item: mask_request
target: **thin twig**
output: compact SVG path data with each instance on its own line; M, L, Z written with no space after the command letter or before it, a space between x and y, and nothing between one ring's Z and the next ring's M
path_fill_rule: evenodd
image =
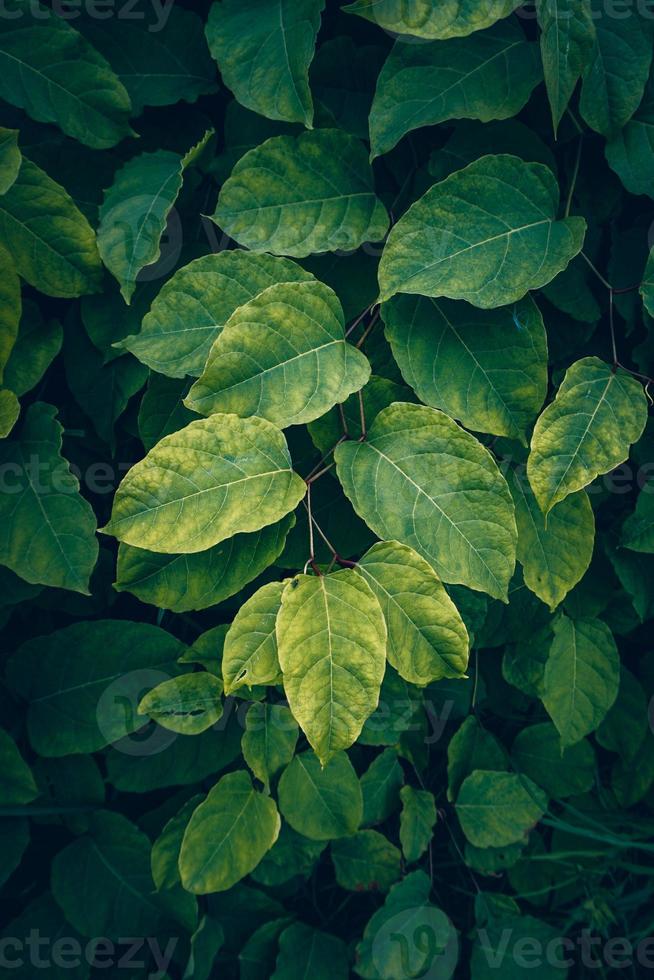
M609 291L609 323L611 338L613 364L615 370L619 365L616 343L614 320L614 293L612 287Z
M347 420L345 415L343 403L339 403L338 407L341 423L343 430L343 438L349 438L349 430Z
M379 308L377 308L365 330L361 337L356 344L357 349L361 348L378 321L380 313Z
M371 305L364 310L353 322L347 329L345 333L345 337L347 338L370 312L374 306Z
M339 439L334 446L329 449L321 458L317 464L312 469L305 479L305 482L309 483L317 472L323 467L327 460L335 450L341 443L349 438L349 434L345 434L339 438Z
M360 441L364 441L366 439L367 433L366 421L362 390L359 390L358 394L360 415L361 433Z
M602 275L597 269L585 253L582 251L579 253L586 262L597 277L608 290L612 291L613 287L611 285Z
M577 149L574 167L565 207L564 217L568 218L570 211L574 192L579 172L583 141L583 136L580 134L578 141Z

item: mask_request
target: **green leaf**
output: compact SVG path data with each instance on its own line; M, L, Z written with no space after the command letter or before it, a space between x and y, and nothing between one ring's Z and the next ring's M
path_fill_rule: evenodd
M545 82L552 115L553 127L555 134L578 81L589 65L595 42L595 26L593 20L590 0L537 0L536 6L538 21L541 30L540 43Z
M242 420L233 415L217 414L208 419L195 421L176 433L165 437L143 460L134 465L123 480L115 496L111 519L103 531L128 544L156 552L190 554L203 551L240 532L256 531L279 520L296 507L306 492L306 483L291 469L291 460L283 434L268 421L257 418Z
M172 379L150 371L146 390L140 402L138 418L139 435L146 451L152 449L160 439L182 428L191 421L195 420L199 417L183 405L183 399L189 387L185 380Z
M591 0L592 14L595 24L595 42L590 61L584 74L579 106L582 117L589 126L609 139L627 123L638 107L648 78L652 55L652 25L649 15L641 15L639 4L633 0L623 0L616 10L617 16L608 16L600 0Z
M258 980L262 976L271 976L275 967L275 962L277 957L279 936L286 928L290 921L290 917L274 919L259 926L251 935L238 954L239 980Z
M379 276L381 299L386 300L398 292L463 299L481 308L501 306L519 300L530 290L541 287L553 279L581 249L586 226L583 218L573 217L556 220L559 201L559 190L552 172L541 163L526 163L510 154L482 157L429 189L402 217L390 232L380 263Z
M527 776L538 785L551 797L558 798L581 795L590 791L594 785L596 765L595 754L590 742L583 739L567 749L562 749L559 734L554 725L546 722L524 728L518 733L511 750L512 762L517 771Z
M21 285L10 255L4 248L0 247L0 381L2 381L4 373L17 339L18 335L21 316Z
M170 787L188 786L205 780L209 776L226 768L239 756L241 731L235 719L220 726L218 731L207 731L200 735L188 736L182 735L172 736L159 733L152 746L156 751L151 754L125 754L120 743L119 749L112 748L107 751L107 770L109 783L121 792L142 794ZM138 751L141 745L140 739L136 739Z
M129 304L134 293L139 273L159 259L161 241L168 218L182 186L183 175L193 151L183 156L167 150L158 150L151 153L144 153L131 159L117 172L112 185L105 192L104 199L99 211L98 248L103 262L119 283L122 296Z
M650 251L640 287L639 292L643 300L644 307L650 316L654 316L654 252Z
M244 759L256 777L267 786L275 775L290 762L293 757L298 735L298 727L289 709L283 706L263 703L254 703L249 709L246 716L245 729L241 745Z
M284 582L271 582L257 590L239 609L225 637L222 666L225 693L229 695L244 685L251 687L258 684L276 684L281 680L276 637L276 619L281 606L282 594L286 586Z
M21 154L17 143L19 132L17 130L0 127L0 194L4 194L11 187L19 173L21 162Z
M617 698L619 684L619 656L611 631L601 620L574 619L561 615L554 623L554 637L545 669L541 698L560 735L563 749L573 745L597 728Z
M367 719L377 706L386 664L386 626L380 605L369 585L354 571L347 569L332 574L319 576L299 575L284 588L276 628L279 662L282 670L284 689L292 712L323 766L341 750L353 745Z
M437 814L434 796L431 792L424 790L419 790L407 785L402 788L400 792L402 806L399 835L404 857L409 864L419 860L427 849L432 838L433 829L437 819Z
M555 505L570 494L587 486L598 476L611 470L628 457L630 444L640 439L647 419L647 401L641 384L625 370L617 369L595 357L584 357L569 368L553 402L543 412L535 425L527 467L528 479L539 506L546 516Z
M11 187L0 199L0 238L11 255L17 271L28 283L49 296L69 298L96 291L100 285L101 267L93 229L64 188L28 159L23 157L19 173Z
M202 373L209 351L226 323L234 312L269 287L278 283L311 281L314 277L291 260L265 254L259 255L241 250L225 251L201 257L178 270L160 291L143 321L141 332L123 339L120 344L154 370L170 377L181 378L188 374L197 377Z
M185 889L197 894L227 890L254 869L276 840L280 829L280 818L273 800L254 790L249 776L244 770L223 776L193 813L184 835L179 860L181 879Z
M6 731L0 728L0 759L2 770L2 777L0 783L0 807L15 806L28 803L38 796L39 792L31 770L22 757L14 740Z
M203 20L189 10L171 5L165 11L165 19L157 21L155 9L134 11L132 20L129 15L98 19L90 8L78 24L82 33L108 61L129 94L134 115L139 115L145 106L158 106L171 105L180 101L195 102L199 96L216 91L216 72L206 44Z
M178 663L187 663L198 664L217 676L221 676L222 657L225 637L229 628L229 624L222 624L204 631L183 654L179 659Z
M532 916L511 915L492 919L487 929L477 930L471 956L471 980L491 980L501 974L503 980L522 980L527 969L532 980L560 980L568 974L567 961L573 957L560 956L554 951L560 949L560 933L557 928ZM506 936L511 936L511 942L517 944L513 949L528 951L526 955L507 951ZM534 958L530 955L534 949L550 950L552 955Z
M7 389L0 389L0 440L9 435L19 416L20 412L20 404L15 394Z
M193 385L185 401L186 406L207 416L215 412L232 412L243 417L254 415L267 419L282 428L314 420L363 386L370 376L370 366L365 356L346 341L343 312L336 294L321 282L281 283L270 287L234 312L212 346L202 375Z
M67 589L89 595L89 580L98 556L95 516L90 505L79 493L79 483L61 454L63 428L56 419L56 408L37 401L26 410L22 427L15 437L0 443L0 468L5 474L5 492L0 495L0 562L28 582Z
M355 509L380 538L397 540L411 547L429 562L444 582L463 584L506 600L508 585L514 570L516 534L512 501L505 481L488 451L444 414L428 407L397 403L382 411L375 420L365 442L340 444L335 452L338 475Z
M31 745L43 756L56 757L85 752L93 752L134 732L146 722L136 714L136 703L143 690L181 672L175 661L185 647L167 632L149 624L105 619L78 622L50 634L27 640L12 658L9 667L10 684L28 704L27 724Z
M276 887L298 877L306 878L310 875L326 846L325 842L309 840L292 830L288 824L283 822L278 839L252 874L253 880L270 887Z
M349 975L347 947L341 939L302 923L294 923L284 930L279 939L279 952L277 958L275 971L271 975L271 980L303 980L307 977L317 980L347 980Z
M294 758L284 771L279 781L278 794L279 808L284 818L295 831L312 840L323 841L349 836L356 832L362 820L363 804L360 784L352 765L344 752L338 753L323 767L314 752L304 752Z
M4 17L0 20L0 97L24 110L33 118L40 122L56 124L68 135L91 147L101 149L113 146L132 133L128 123L131 105L127 92L106 61L63 17L59 17L35 0L7 0Z
M455 800L465 778L474 771L501 771L507 768L507 759L505 751L495 737L482 726L473 715L469 715L450 739L447 750L448 800Z
M356 949L356 973L367 980L395 980L399 977L425 977L431 972L445 976L456 964L458 949L457 935L447 915L429 902L431 883L429 877L420 869L409 874L391 888L383 906L374 913L366 925L363 936Z
M188 555L170 555L152 552L121 543L119 547L115 588L117 592L128 591L144 602L176 613L204 609L217 604L234 595L271 565L283 550L287 534L296 521L292 514L258 531L236 535L206 551Z
M606 159L613 170L617 173L625 188L632 194L654 196L654 76L650 75L643 98L636 112L626 125L607 142L605 149Z
M313 117L313 106L308 81L308 69L314 54L315 44L325 0L224 0L211 6L206 30L210 51L217 62L224 83L244 106L269 118L302 123L311 129Z
M399 763L396 748L387 748L378 755L363 774L360 781L363 800L363 812L362 825L369 826L384 822L397 808L399 801L399 792L404 780L403 770Z
M202 794L192 796L171 819L167 821L152 847L151 856L151 868L154 884L158 890L170 889L180 882L180 876L178 862L183 836L191 815L202 800Z
M357 563L357 568L376 596L382 608L388 632L387 658L404 679L420 687L444 677L458 677L464 674L467 666L469 642L467 630L454 604L430 564L411 548L394 541L376 543Z
M626 667L621 666L618 696L602 721L596 732L596 740L603 748L619 754L624 762L634 764L639 756L648 732L649 709L647 696L642 685Z
M377 78L385 57L385 49L378 45L357 45L350 36L339 36L323 42L317 52L311 67L311 86L319 106L336 127L367 141L369 132L368 119Z
M382 834L374 830L362 830L351 836L334 841L331 846L331 855L337 883L346 890L357 892L366 891L387 892L392 884L400 878L401 852Z
M150 843L146 835L123 816L117 813L101 811L91 816L89 833L75 840L54 856L52 868L52 892L67 919L83 936L96 937L105 935L150 934L165 920L164 909L154 894L150 863Z
M363 414L366 419L372 420L385 408L397 401L412 401L412 393L410 389L387 378L372 376L360 392L352 395L344 402L307 426L308 430L313 442L322 455L329 454L343 434L342 411L349 438L358 440L363 434L361 412L361 399L363 403Z
M66 323L64 346L64 359L67 383L77 402L92 421L97 434L114 449L116 440L114 430L117 421L124 413L131 398L143 387L148 374L147 369L129 354L112 359L106 363L102 355L89 339L79 317L70 316Z
M148 692L138 705L138 714L147 715L166 729L188 735L198 734L213 726L223 713L221 698L223 686L220 680L212 674L205 671L187 674L162 682Z
M537 46L527 42L519 24L511 19L470 37L412 45L400 36L380 72L370 115L371 159L386 153L410 130L462 118L478 119L484 122L511 117L523 108L542 76Z
M557 172L556 164L551 150L535 132L516 118L484 124L474 121L463 120L454 124L453 130L443 147L432 151L428 167L430 175L437 179L441 180L472 162L484 153L514 155L528 162L539 162L549 166L553 173Z
M553 610L561 603L569 591L582 579L590 564L595 540L595 520L588 495L582 489L559 502L544 518L523 470L516 470L509 476L508 481L514 502L518 532L517 558L523 567L525 585Z
M654 553L654 498L652 494L653 485L647 482L641 490L637 499L635 511L629 515L623 525L621 542L624 547L637 552L648 553Z
M374 194L372 175L363 144L353 137L338 130L323 129L301 134L297 138L289 136L273 137L241 157L221 190L213 220L232 238L252 251L304 257L315 252L353 250L368 241L380 241L388 228L387 210Z
M424 403L440 409L469 428L526 442L525 432L543 404L547 391L547 342L542 316L530 296L512 306L482 312L467 304L418 296L395 296L383 305L382 314L386 327L385 333L404 378Z
M56 320L44 321L38 308L29 300L25 300L17 336L4 372L4 383L20 397L35 387L61 349L63 338L63 331L60 323ZM8 300L1 300L8 303L3 309L13 317ZM6 290L10 278L8 274L4 278L4 286Z
M500 0L492 4L478 3L473 0L456 0L446 3L436 0L356 0L344 9L349 13L358 15L380 26L383 30L398 34L411 35L427 39L442 39L467 35L491 25L498 20L508 16L518 4L518 0Z
M458 794L455 808L465 836L476 847L498 847L520 841L542 817L547 807L547 796L527 777L508 772L474 771L464 781Z

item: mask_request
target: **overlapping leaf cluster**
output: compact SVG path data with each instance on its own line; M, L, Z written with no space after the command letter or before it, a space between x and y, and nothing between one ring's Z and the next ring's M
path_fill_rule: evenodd
M166 977L360 977L377 980L439 975L522 977L503 935L542 941L590 930L603 936L647 937L654 772L648 701L654 694L654 665L648 645L654 610L654 507L648 389L654 361L652 18L636 2L475 0L223 0L175 5L164 18L144 2L133 17L66 16L29 0L6 0L0 19L0 613L4 634L1 879L13 910L4 937L68 936L80 943L138 935L173 942ZM529 973L540 980L567 975L568 966L548 963ZM108 974L91 956L74 973L81 980Z

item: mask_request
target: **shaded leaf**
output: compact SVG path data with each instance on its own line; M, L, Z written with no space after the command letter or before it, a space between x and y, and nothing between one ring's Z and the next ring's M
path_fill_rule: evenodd
M520 111L543 76L536 46L527 42L521 27L514 20L508 20L469 37L431 43L409 44L400 36L380 72L370 115L371 158L389 152L407 132L416 128L462 118L478 119L484 122L511 117Z
M308 81L308 69L313 56L324 0L223 0L211 7L206 29L210 50L217 62L224 82L244 106L270 118L303 123L311 129L313 117L313 106Z

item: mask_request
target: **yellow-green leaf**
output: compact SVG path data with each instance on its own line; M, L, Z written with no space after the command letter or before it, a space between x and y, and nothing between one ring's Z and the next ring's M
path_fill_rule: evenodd
M249 775L244 771L236 771L222 777L192 815L183 838L179 860L181 878L184 888L196 894L224 891L230 888L254 869L278 837L281 823L274 801L253 788Z
M355 138L339 130L321 129L295 136L280 136L269 139L241 157L222 187L213 219L229 236L252 251L304 257L316 252L351 251L367 241L380 241L388 228L388 213L375 194L371 170L363 144Z
M144 319L140 333L126 337L120 344L154 370L170 377L181 378L188 374L196 377L201 374L212 345L233 313L265 289L277 283L310 281L314 277L291 260L266 254L256 254L238 249L203 256L182 267L161 289Z
M647 418L647 401L641 384L626 371L617 369L595 357L584 357L569 368L553 402L543 412L535 425L527 469L528 479L539 506L545 515L559 502L575 491L586 487L598 476L611 470L628 457L630 445L641 437Z
M414 296L398 295L382 305L387 337L404 378L424 403L440 409L472 430L518 439L526 444L525 431L540 410L547 392L547 341L541 312L530 297L497 310L480 310L465 303Z
M279 662L281 667L285 692L292 712L323 766L337 753L353 744L367 719L376 708L386 664L386 647L387 631L381 607L369 585L354 571L346 569L329 575L313 576L301 575L290 581L284 590L276 627Z
M115 496L111 519L103 531L128 544L156 552L190 554L203 551L237 533L257 530L279 520L296 507L306 492L306 484L292 469L290 456L283 434L267 420L255 418L243 420L233 415L215 415L208 419L195 421L176 433L163 438L145 458L133 466L121 483Z
M554 636L545 668L541 698L560 735L563 749L574 744L597 728L615 701L618 693L620 678L620 660L611 630L600 620L574 619L561 615L554 624Z
M464 675L468 661L469 640L467 631L456 607L430 564L410 547L395 541L386 541L374 545L357 563L356 569L367 581L382 607L388 631L387 657L389 661L404 679L421 687L445 677L459 677Z
M364 385L370 376L370 365L362 353L346 342L342 307L335 293L323 283L282 283L271 286L233 313L211 349L202 375L194 384L184 402L188 408L206 415L216 412L232 412L242 417L254 415L267 419L282 428L315 420Z
M541 163L527 163L509 154L484 156L431 187L398 221L389 234L379 267L380 298L385 301L398 292L463 299L483 309L516 302L529 291L547 285L582 248L586 226L583 217L570 217L558 220L559 189L552 171Z
M271 582L257 590L239 609L225 637L222 666L225 694L231 694L243 685L275 684L281 680L277 649L276 622L285 586L284 582Z
M518 532L517 558L523 567L525 584L553 611L585 574L592 558L595 536L594 514L587 493L582 490L570 495L556 505L545 518L530 487L524 469L512 473L508 480L515 506Z
M513 505L507 485L490 453L473 437L440 411L423 406L395 403L377 416L364 442L344 442L335 451L338 475L356 511L380 538L397 540L411 547L430 563L444 582L463 584L506 601L508 585L515 566L516 531Z

